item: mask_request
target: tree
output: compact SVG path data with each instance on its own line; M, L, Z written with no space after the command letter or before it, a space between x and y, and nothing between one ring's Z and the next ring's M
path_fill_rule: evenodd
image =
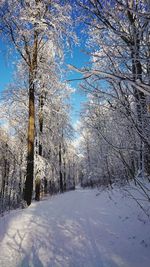
M148 99L147 95L150 93L149 86L149 59L146 58L149 53L149 44L148 37L149 21L146 14L150 7L147 1L104 1L90 0L85 3L83 1L79 1L79 5L83 11L85 23L89 24L89 34L90 36L88 44L90 51L92 64L89 70L86 68L81 71L85 74L84 78L87 82L86 88L96 94L99 90L101 80L107 80L107 88L110 88L108 92L103 87L103 94L107 95L107 101L110 101L112 94L112 87L115 92L114 98L122 96L126 109L129 120L133 119L130 112L130 101L126 100L132 95L136 104L136 115L134 111L134 124L141 141L139 152L139 169L143 169L144 165L148 174L149 172L149 150L150 146L149 139L149 115L147 109L147 103Z
M29 94L29 109L28 132L28 141L27 164L27 174L25 184L24 194L24 198L28 205L30 205L32 197L33 184L34 170L34 147L35 125L35 91L38 86L38 81L39 77L37 77L38 70L38 66L41 59L40 56L41 52L45 45L50 39L51 42L50 53L58 51L56 57L59 57L58 52L62 50L59 48L61 48L64 36L67 37L68 33L71 34L70 27L71 23L70 14L70 7L68 4L64 4L63 1L51 1L47 0L43 2L44 1L38 0L30 1L24 0L26 1L14 0L16 1L9 0L11 1L3 1L0 8L0 27L3 31L3 36L7 38L15 47L24 61L27 67L28 74Z

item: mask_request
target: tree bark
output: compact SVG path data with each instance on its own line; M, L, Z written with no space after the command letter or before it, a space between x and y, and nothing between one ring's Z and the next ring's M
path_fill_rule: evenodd
M31 203L33 187L34 168L34 143L35 125L35 116L34 97L34 90L33 77L30 77L29 80L30 80L29 91L29 113L28 132L28 145L27 164L27 172L25 184L24 195L24 199L27 203L27 205L30 205Z
M34 33L34 34L33 55L31 65L29 69L29 112L28 131L28 143L27 162L27 171L25 183L24 194L24 199L27 203L28 207L31 204L33 188L34 172L34 149L35 129L35 103L34 105L35 99L35 81L37 69L37 61L38 41L38 34L36 30Z
M61 148L61 142L59 145L59 169L60 183L60 191L62 194L63 190L63 181L62 168L62 161Z
M44 98L43 93L41 93L41 95L39 99L39 155L42 156L43 150L42 142L43 126L43 114Z

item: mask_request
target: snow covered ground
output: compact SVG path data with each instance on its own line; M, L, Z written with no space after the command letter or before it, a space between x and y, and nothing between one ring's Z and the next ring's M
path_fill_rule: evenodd
M0 218L0 267L95 267L150 267L150 223L134 201L127 198L117 188L110 191L105 191L98 193L98 190L80 189L56 196L38 203L34 203L27 209L14 211Z

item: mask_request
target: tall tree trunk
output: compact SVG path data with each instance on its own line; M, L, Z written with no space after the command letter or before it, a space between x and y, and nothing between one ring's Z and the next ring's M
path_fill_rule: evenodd
M27 203L27 205L30 205L31 203L33 187L34 169L34 143L35 125L35 116L34 97L34 90L33 77L30 77L29 80L30 80L29 85L29 113L28 132L28 146L27 165L27 172L25 184L24 195L24 199Z
M140 153L139 166L142 171L144 166L146 170L150 175L150 147L147 142L144 142L142 135L143 135L145 140L145 132L144 132L146 125L150 123L147 119L147 108L146 97L144 93L140 91L135 87L134 88L134 95L136 102L137 110L137 114L139 125L139 129L141 134L141 146L140 144L141 149ZM140 42L139 29L137 25L136 24L136 18L134 14L129 10L127 12L128 18L130 22L132 27L133 36L130 46L131 44L131 47L132 69L133 78L136 82L136 80L140 80L142 83L142 66L140 60L140 52L139 54L140 48ZM130 2L130 8L133 8L133 5L134 1L132 0ZM148 135L147 138L149 137Z
M144 170L144 166L148 174L150 174L150 145L147 144L149 143L144 141L146 138L148 141L149 133L146 132L146 128L149 123L147 116L147 108L146 97L144 93L135 88L134 89L134 96L136 101L137 111L137 115L139 124L139 128L141 135L141 143L140 147L141 147L139 163L140 170ZM136 54L132 53L132 59L133 57L132 64L132 71L134 80L136 80L138 79L142 81L142 67L140 61L138 60L139 56L139 54L137 51Z
M64 170L64 191L66 191L66 165L65 152L65 147L64 150L64 156L63 160Z
M31 204L33 187L34 173L34 149L35 129L35 107L34 103L35 99L35 81L37 69L37 61L38 41L38 35L37 31L35 31L34 36L33 53L31 65L29 69L29 112L28 131L28 143L27 162L27 171L25 183L24 194L24 199L27 203L28 207Z
M43 126L43 111L44 101L44 97L43 92L42 92L39 99L39 155L42 156L43 149L42 142Z
M63 190L63 182L62 167L62 154L60 153L62 153L61 149L62 151L61 146L61 142L59 145L59 176L60 182L59 180L60 186L60 191L62 194Z

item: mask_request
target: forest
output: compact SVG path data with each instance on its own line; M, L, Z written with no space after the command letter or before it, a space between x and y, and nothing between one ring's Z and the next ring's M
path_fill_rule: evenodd
M137 1L132 0L108 1L89 0L85 1L13 0L6 1L0 0L0 20L1 54L4 49L11 61L14 54L15 71L13 81L1 89L0 108L0 194L0 212L26 204L30 205L33 198L39 198L39 191L52 194L73 189L78 182L83 186L98 186L103 185L107 186L117 182L123 184L133 179L137 185L141 187L149 200L148 191L142 184L142 180L150 175L150 48L149 30L150 8L150 2L145 0ZM85 95L85 100L81 108L76 130L78 134L77 139L71 120L71 107L70 100L74 91L66 75L71 72L75 72L75 80L79 77L78 92ZM80 68L71 64L66 65L66 56L77 46L82 49L81 53L88 54L89 62ZM74 145L75 137L78 145Z

